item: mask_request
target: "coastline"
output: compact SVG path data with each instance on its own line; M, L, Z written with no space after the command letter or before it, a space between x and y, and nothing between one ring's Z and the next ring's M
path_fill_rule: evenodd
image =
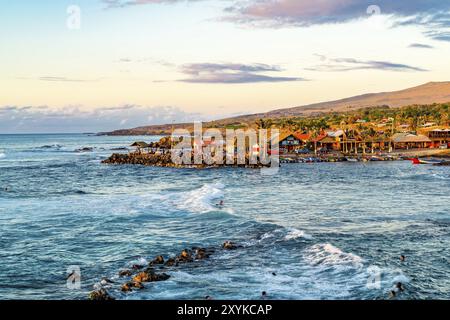
M345 155L340 153L332 154L307 154L303 155L295 154L285 154L280 157L280 165L284 163L299 163L322 162L336 162L355 161L359 162L380 161L399 161L411 158L436 157L443 158L450 158L450 149L442 150L439 149L425 150L405 150L383 154L349 155ZM170 152L165 154L139 153L132 152L127 154L114 153L108 158L102 161L103 164L116 165L138 165L158 167L178 168L199 169L226 167L241 168L251 168L255 169L259 168L270 167L270 165L265 165L261 163L255 164L248 164L248 158L245 165L231 164L208 164L204 163L200 164L176 164L172 161Z

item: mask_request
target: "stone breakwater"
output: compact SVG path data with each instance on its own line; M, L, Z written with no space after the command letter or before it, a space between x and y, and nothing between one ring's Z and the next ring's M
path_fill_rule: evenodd
M217 164L209 165L205 163L201 164L177 164L172 161L170 153L160 154L134 153L124 154L120 154L114 153L107 159L101 162L105 164L120 165L139 165L159 167L186 168L205 168L228 167L260 168L266 167L270 167L270 165L265 165L260 163L252 165L248 164L244 165L232 164L226 164L224 159L224 164ZM248 159L246 159L247 164L248 163Z

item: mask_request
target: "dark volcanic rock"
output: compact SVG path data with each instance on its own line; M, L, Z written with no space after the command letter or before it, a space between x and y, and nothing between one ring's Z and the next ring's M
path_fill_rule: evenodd
M102 289L97 290L90 293L89 296L89 300L101 301L105 301L116 300L112 297L111 297L107 291L108 290Z
M119 276L121 277L125 277L133 275L131 274L133 273L129 270L122 270L119 272Z
M94 149L91 147L82 147L84 148L77 149L74 151L79 153L84 152L93 152Z

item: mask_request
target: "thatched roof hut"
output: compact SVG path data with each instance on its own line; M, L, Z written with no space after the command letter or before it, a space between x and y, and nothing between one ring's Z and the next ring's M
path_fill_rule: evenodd
M395 143L428 143L432 141L427 136L423 135L418 135L406 133L397 133L392 136L392 141Z

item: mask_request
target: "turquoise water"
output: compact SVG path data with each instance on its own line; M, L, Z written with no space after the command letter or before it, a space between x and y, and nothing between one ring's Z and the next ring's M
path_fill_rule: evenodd
M386 299L395 282L401 281L407 287L398 299L450 299L449 259L450 255L450 167L414 166L408 161L392 162L293 164L284 165L277 176L261 176L258 170L242 169L187 170L133 166L104 166L99 162L112 153L114 148L127 146L135 140L150 140L142 137L100 137L80 135L1 135L0 144L0 299L84 299L98 281L105 276L117 281L117 271L160 254L175 255L187 246L219 246L226 240L232 240L244 246L236 251L217 251L209 260L167 271L171 276L169 281L150 284L144 290L126 295L121 293L113 286L111 293L118 299L201 299L208 295L216 299L258 299L264 290L271 299ZM66 288L66 268L75 264L81 268L81 289ZM83 153L73 151L83 147L94 147L93 152ZM221 200L226 201L223 209L214 205ZM407 257L406 262L399 262L401 253Z

